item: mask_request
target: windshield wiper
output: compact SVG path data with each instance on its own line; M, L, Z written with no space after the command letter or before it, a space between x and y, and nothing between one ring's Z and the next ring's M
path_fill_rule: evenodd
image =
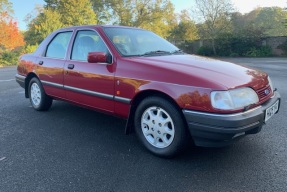
M171 52L162 50L150 51L140 55L138 56L144 56L159 55L164 55L169 54L167 55L176 54L186 54L181 50L179 49Z
M183 50L179 49L178 50L172 51L171 54L184 54Z
M143 54L140 55L142 56L157 55L167 54L171 54L171 52L162 50L158 50L154 51L150 51Z

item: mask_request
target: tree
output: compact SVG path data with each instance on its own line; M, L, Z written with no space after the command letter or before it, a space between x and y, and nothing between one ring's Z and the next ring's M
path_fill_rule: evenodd
M60 20L63 24L64 26L85 25L92 24L96 24L97 20L96 19L96 15L92 8L92 4L90 0L68 0L70 1L64 0L43 0L46 2L45 9L49 9L57 12L61 15L61 19Z
M25 35L25 39L30 45L34 45L38 44L48 35L57 29L64 27L77 25L81 25L96 24L96 15L92 8L92 3L88 0L45 0L46 4L43 8L36 8L36 12L37 12L36 16L28 21L28 29Z
M105 0L105 4L110 10L113 16L114 24L137 27L145 28L146 29L151 30L164 37L167 37L169 34L169 29L175 25L176 25L176 19L174 11L174 7L170 0L124 0L120 1L114 0Z
M62 22L61 21L61 15L56 11L51 9L51 8L47 8L45 9L39 10L38 16L30 21L28 25L28 29L25 34L25 38L26 42L30 45L36 45L42 42L46 36L57 29L58 29L64 26Z
M59 6L59 0L44 0L46 3L45 8L56 9L57 6Z
M22 33L19 31L17 22L13 21L13 19L9 19L9 21L8 22L4 21L0 21L0 29L1 27L0 34L0 47L4 48L5 49L11 50L17 47L23 46L25 44L24 41ZM3 15L1 15L1 18L3 18Z
M22 33L19 31L17 22L15 21L11 15L13 12L12 8L12 4L7 0L0 0L0 48L3 50L12 50L17 47L23 46L25 44L24 42ZM2 52L1 49L0 52Z
M19 31L17 22L14 19L12 15L13 15L12 3L11 3L7 0L0 0L0 53L0 65L4 64L5 65L12 65L16 64L18 57L19 57L22 46L25 44L22 33Z
M198 32L195 22L191 19L187 10L182 10L180 14L179 15L179 21L177 25L171 30L171 33L169 37L170 38L174 40L177 40L190 41L199 39Z
M277 7L265 7L263 8L259 7L250 12L243 15L239 13L233 13L232 15L233 33L237 35L238 36L244 36L247 38L260 38L268 36L285 36L287 35L287 31L285 27L284 26L284 17L287 17L287 13L281 8Z
M216 49L215 40L218 35L230 29L231 26L230 17L233 10L233 6L230 2L230 0L195 0L197 12L197 14L203 22L200 26L201 26L201 35L206 38L210 38L212 42L212 48L215 55L217 54Z
M145 4L141 4L141 5L138 10L137 14L138 19L134 26L139 27L150 30L165 38L169 36L170 32L170 29L176 26L176 16L174 12L174 5L168 0L156 0L154 6L150 5L150 10L146 9L146 14L144 14ZM145 15L146 17L147 20L145 20Z
M235 38L236 37L248 39L259 39L265 36L266 30L264 26L261 26L255 25L255 21L257 17L260 12L260 9L255 9L249 13L242 15L241 13L237 12L233 13L231 17L232 28L231 32Z
M83 25L96 24L96 15L92 8L92 3L88 0L68 0L70 1L63 0L59 0L59 6L55 8L61 16L61 22L66 26Z
M263 8L259 8L259 13L253 22L254 26L259 28L263 28L265 31L266 36L286 36L287 34L287 32L283 24L284 22L283 18L287 17L287 14L282 8L278 7L265 7Z
M7 15L11 17L14 11L13 11L12 7L12 3L10 2L8 1L10 0L0 0L0 13L3 14L1 13L6 13Z
M97 14L97 23L100 24L106 24L111 22L112 14L112 12L110 8L109 7L109 2L106 0L91 0L91 4L92 2L94 12Z

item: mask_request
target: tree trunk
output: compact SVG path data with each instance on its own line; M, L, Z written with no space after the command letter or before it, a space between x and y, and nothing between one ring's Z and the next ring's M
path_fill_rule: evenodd
M212 47L214 55L216 56L217 54L215 46L215 40L216 39L212 38Z

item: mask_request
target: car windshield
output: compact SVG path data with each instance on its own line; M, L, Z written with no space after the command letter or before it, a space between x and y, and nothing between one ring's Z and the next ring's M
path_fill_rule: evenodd
M175 46L166 40L162 38L154 33L150 31L140 29L130 28L109 27L105 27L104 30L106 34L111 41L122 56L130 57L131 56L157 56L161 55L180 54L184 53Z

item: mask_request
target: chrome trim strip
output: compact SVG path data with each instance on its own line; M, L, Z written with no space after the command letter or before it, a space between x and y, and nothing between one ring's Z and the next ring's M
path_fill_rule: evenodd
M53 87L66 89L67 90L73 91L81 93L98 97L106 99L113 100L124 103L129 104L130 104L131 100L131 99L120 97L108 94L100 93L101 92L96 92L88 90L78 88L69 86L67 86L60 84L50 82L46 81L41 81L43 85L53 86Z
M201 115L209 116L220 117L232 117L246 115L248 113L250 113L256 110L261 108L261 106L259 106L255 108L247 111L246 112L242 112L233 114L217 114L209 113L199 112L188 110L183 110L184 113L194 114Z
M25 82L26 77L18 74L16 74L15 77L16 80L21 82Z
M115 96L114 99L116 101L128 104L130 104L131 100L131 99L121 97L117 96Z
M73 87L69 86L64 86L64 89L77 92L85 94L94 96L107 99L113 100L114 98L114 96L113 95L101 93L87 90Z
M46 81L41 81L43 85L47 85L59 88L63 88L64 86L64 85L50 82Z

